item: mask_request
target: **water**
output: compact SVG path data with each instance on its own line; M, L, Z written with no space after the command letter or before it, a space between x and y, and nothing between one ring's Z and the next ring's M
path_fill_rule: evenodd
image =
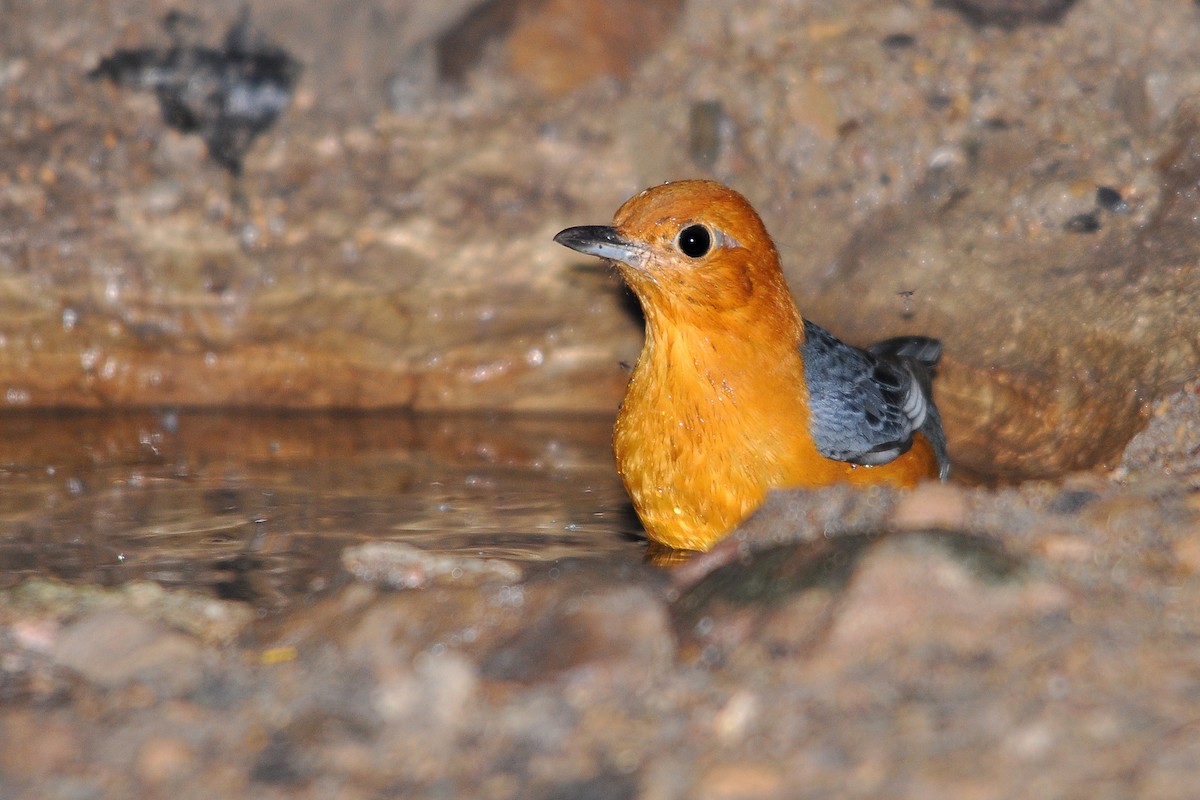
M398 540L432 550L529 561L575 556L640 557L639 528L616 475L609 446L611 419L595 417L420 415L399 413L356 415L171 412L144 411L115 414L64 413L0 415L0 436L5 443L0 468L0 587L32 574L106 585L141 578L247 600L266 607L282 605L326 587L340 572L339 553L345 546L371 540Z

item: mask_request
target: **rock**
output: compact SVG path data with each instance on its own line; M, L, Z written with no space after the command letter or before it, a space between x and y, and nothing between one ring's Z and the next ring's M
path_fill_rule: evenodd
M436 554L399 542L375 542L348 548L342 552L342 562L345 568L358 579L393 589L423 588L432 583L466 586L476 586L486 582L501 583L515 583L521 579L522 571L515 563L498 559L486 559Z
M717 764L707 768L697 778L692 795L699 800L769 800L786 796L786 786L778 766L763 762L751 763L731 763Z
M1193 98L1200 87L1200 72L1193 69L1165 69L1151 61L1133 64L1113 90L1114 98L1130 124L1141 133L1149 135L1159 134L1176 115L1181 105Z
M823 648L826 656L848 658L881 658L892 649L919 647L922 643L963 653L990 649L1006 620L1051 615L1069 607L1069 596L1064 588L1022 575L1017 562L994 541L963 535L918 534L889 537L866 553L851 578L832 621Z
M924 483L898 496L896 507L889 521L891 528L903 530L963 530L967 525L968 501L965 491L961 487L950 484Z
M532 794L533 800L616 800L638 796L637 784L633 777L615 772L608 772L589 778L564 782L549 786Z
M1193 575L1200 573L1200 533L1176 541L1173 546L1173 552L1174 556L1181 566L1189 573Z
M117 85L154 91L165 124L183 133L196 133L204 140L210 157L236 177L242 173L244 156L256 138L271 127L291 102L293 88L301 66L287 51L269 42L261 31L251 25L248 5L230 26L220 47L189 42L182 32L189 20L182 14L169 13L164 24L172 39L171 46L157 49L120 50L105 58L88 75L92 78L107 78Z
M1193 381L1159 401L1152 409L1147 426L1130 441L1124 450L1117 474L1122 476L1142 472L1162 472L1180 476L1193 475L1200 472L1200 427L1193 423L1200 415L1200 383Z
M419 729L431 736L441 736L454 732L467 723L479 690L479 675L476 666L459 655L452 653L425 654L414 659L412 671L396 670L380 676L380 681L375 691L376 707L382 718L391 722L399 722L411 729Z
M691 577L672 606L674 620L684 657L717 664L752 640L773 652L802 652L811 646L811 639L827 627L834 604L862 556L877 540L877 534L850 534L811 541L746 550L740 559L726 563L697 580Z
M612 688L623 686L634 692L645 687L667 668L674 654L674 639L662 601L644 588L632 586L598 591L569 600L560 607L553 609L492 651L482 665L483 676L489 680L525 683L560 681L597 685Z
M146 684L165 694L180 694L197 686L203 677L204 652L195 640L127 611L113 610L92 612L65 627L55 645L52 656L55 662L78 673L86 680L103 688L115 688L137 683Z
M0 716L0 736L6 744L0 748L0 770L5 776L22 780L42 780L69 772L79 766L83 750L81 734L70 720L50 718L27 709L8 711Z
M547 0L534 4L528 4L529 12L519 19L506 44L511 68L516 75L549 95L560 95L603 75L623 79L629 77L639 61L651 52L671 29L682 6L681 0L670 0L601 2L564 0Z
M350 0L334 8L315 3L292 9L269 6L255 7L255 18L282 42L304 42L305 82L310 93L308 104L320 114L359 121L370 119L386 109L408 114L432 106L437 98L437 74L433 60L433 44L488 0L450 0L434 4L411 0L381 4L364 0Z
M170 782L193 769L196 761L196 754L186 740L178 737L167 736L149 739L140 748L137 755L136 769L139 779L148 784L159 785Z
M685 658L717 665L752 645L773 657L805 656L819 647L825 652L848 653L858 647L869 649L931 636L947 643L953 636L991 629L983 621L1032 614L1050 614L1067 606L1065 590L1025 576L1016 557L1009 555L996 539L950 531L934 533L851 534L746 552L741 560L730 562L683 589L672 610Z
M763 710L761 700L754 694L746 690L741 690L734 693L719 710L713 720L713 730L720 740L730 745L743 741L748 729Z
M931 297L941 294L935 275L953 275L960 288L967 282L976 287L959 295L1023 310L1039 320L1037 325L1001 323L993 327L978 314L969 326L941 315L965 311L961 305L920 314L921 330L943 337L946 349L935 385L958 475L1021 476L1050 475L1116 461L1127 442L1146 422L1144 399L1179 390L1190 379L1194 355L1188 317L1172 310L1198 279L1200 255L1191 248L1196 221L1182 213L1200 169L1195 146L1200 130L1195 113L1184 107L1175 120L1171 156L1161 164L1162 204L1135 226L1107 232L1114 240L1103 248L1069 241L1065 232L1044 230L1004 256L993 246L1013 235L997 231L984 236L979 222L1001 220L1012 213L1013 193L1034 179L1032 174L1018 181L1011 165L987 180L992 185L953 204L936 224L913 206L884 213L872 228L881 232L847 246L829 280L838 284L842 318L873 319L890 313L883 302L872 311L850 310L850 301L885 277ZM1001 273L1055 275L1055 286L1012 285L1000 278ZM957 253L971 252L975 263L995 263L997 272L960 271ZM1036 155L1017 170L1033 172Z
M19 626L30 648L48 650L53 640L59 635L63 620L91 611L119 609L135 612L145 619L154 619L210 644L228 644L254 618L254 612L244 604L223 601L191 591L168 591L159 584L148 581L132 580L112 588L72 584L45 578L36 577L27 579L4 594L7 602L0 605L0 620L6 611L20 613ZM65 442L81 432L68 426L61 430Z
M274 786L293 787L302 784L308 776L308 770L303 753L286 735L277 732L271 736L265 746L257 755L250 773L250 779L256 782Z

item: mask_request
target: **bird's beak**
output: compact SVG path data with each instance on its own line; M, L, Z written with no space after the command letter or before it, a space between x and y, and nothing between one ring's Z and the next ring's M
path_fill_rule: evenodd
M554 241L579 252L632 265L640 263L644 255L645 249L644 245L630 240L622 235L612 226L579 226L563 230L554 237Z

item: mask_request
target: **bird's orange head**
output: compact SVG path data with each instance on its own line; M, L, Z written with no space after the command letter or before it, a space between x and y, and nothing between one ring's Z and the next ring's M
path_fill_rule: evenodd
M759 216L741 194L718 183L701 180L685 180L654 186L629 199L616 213L613 226L584 226L561 231L555 241L578 251L610 259L638 297L652 326L664 321L676 325L692 324L710 330L724 323L731 326L747 324L780 326L790 331L799 329L799 318L781 270L777 251Z

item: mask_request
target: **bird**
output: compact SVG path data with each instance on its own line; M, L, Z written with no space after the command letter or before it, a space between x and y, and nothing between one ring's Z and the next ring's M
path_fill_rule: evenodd
M932 396L932 379L943 348L936 338L902 335L859 349L801 316L786 281L777 250L758 214L744 196L722 184L707 180L681 180L650 187L623 203L610 226L581 226L564 229L553 238L562 246L610 261L642 306L646 335L615 421L613 447L617 469L650 541L678 550L708 550L757 509L771 489L823 487L840 483L910 487L925 479L946 480L950 467L941 419Z

